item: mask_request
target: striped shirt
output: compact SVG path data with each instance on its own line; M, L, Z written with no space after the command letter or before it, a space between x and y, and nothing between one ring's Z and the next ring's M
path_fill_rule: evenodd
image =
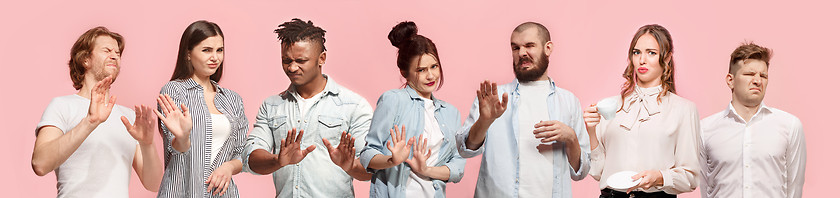
M161 121L160 128L164 138L164 155L165 171L157 197L191 197L212 197L207 191L207 186L204 182L212 173L215 169L225 162L236 159L241 159L241 155L247 135L248 123L244 113L244 106L240 95L228 89L219 87L215 81L211 81L217 90L214 100L215 107L226 116L231 123L231 134L217 154L215 159L211 159L212 135L212 122L211 115L205 103L203 87L191 79L170 81L162 87L160 94L169 94L177 105L184 104L189 108L193 123L192 131L190 133L190 148L185 152L179 152L172 147L173 135ZM239 197L237 187L232 180L229 188L222 197Z

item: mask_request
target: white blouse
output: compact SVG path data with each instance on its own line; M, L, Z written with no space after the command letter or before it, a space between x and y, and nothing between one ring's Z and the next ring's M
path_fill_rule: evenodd
M699 162L700 126L698 113L694 103L673 93L669 92L658 101L657 97L662 90L661 86L649 88L642 88L637 86L634 92L624 100L623 106L612 120L602 119L595 129L600 145L591 153L591 167L590 174L596 180L600 181L600 189L607 188L606 179L613 174L622 171L634 171L640 173L647 170L659 170L663 178L663 185L644 190L646 192L656 192L663 191L669 194L677 194L693 191L698 185L698 180L701 174Z

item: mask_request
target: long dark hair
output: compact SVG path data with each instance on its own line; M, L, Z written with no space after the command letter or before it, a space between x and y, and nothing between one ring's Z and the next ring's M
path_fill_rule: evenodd
M392 45L398 48L397 65L402 72L401 73L405 79L409 72L407 72L410 68L412 58L428 54L432 55L436 60L440 69L440 83L437 89L441 88L444 81L443 68L438 55L438 52L434 43L426 37L418 34L418 29L415 23L411 21L404 21L393 27L388 36L388 38Z
M187 27L183 33L180 42L179 49L175 69L170 80L186 79L191 77L194 73L194 69L189 60L188 57L191 50L200 43L209 37L217 36L221 36L224 41L224 36L219 26L215 23L202 20L198 21L194 22ZM215 82L219 82L222 76L224 67L222 62L215 73L209 77Z

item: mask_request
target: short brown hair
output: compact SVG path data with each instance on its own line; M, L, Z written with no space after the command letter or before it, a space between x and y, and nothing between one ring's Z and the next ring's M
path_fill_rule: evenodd
M113 32L102 26L99 26L88 30L79 37L71 48L70 57L71 57L68 63L70 71L70 77L73 83L73 87L77 90L81 89L86 71L84 64L85 59L89 58L94 47L96 38L100 36L109 36L117 41L119 48L119 56L121 56L124 51L124 39L120 34Z
M771 58L773 53L771 49L757 45L752 42L745 42L735 49L730 56L729 67L729 74L735 75L738 70L742 67L741 61L749 59L761 60L769 67Z

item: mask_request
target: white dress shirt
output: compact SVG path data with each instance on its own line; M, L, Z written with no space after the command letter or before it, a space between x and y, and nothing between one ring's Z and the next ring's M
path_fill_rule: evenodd
M762 104L756 114L747 122L737 114L731 103L728 109L710 116L702 120L701 164L704 176L703 197L743 197L782 198L801 197L803 188L806 157L806 147L802 124L798 118L791 114Z

